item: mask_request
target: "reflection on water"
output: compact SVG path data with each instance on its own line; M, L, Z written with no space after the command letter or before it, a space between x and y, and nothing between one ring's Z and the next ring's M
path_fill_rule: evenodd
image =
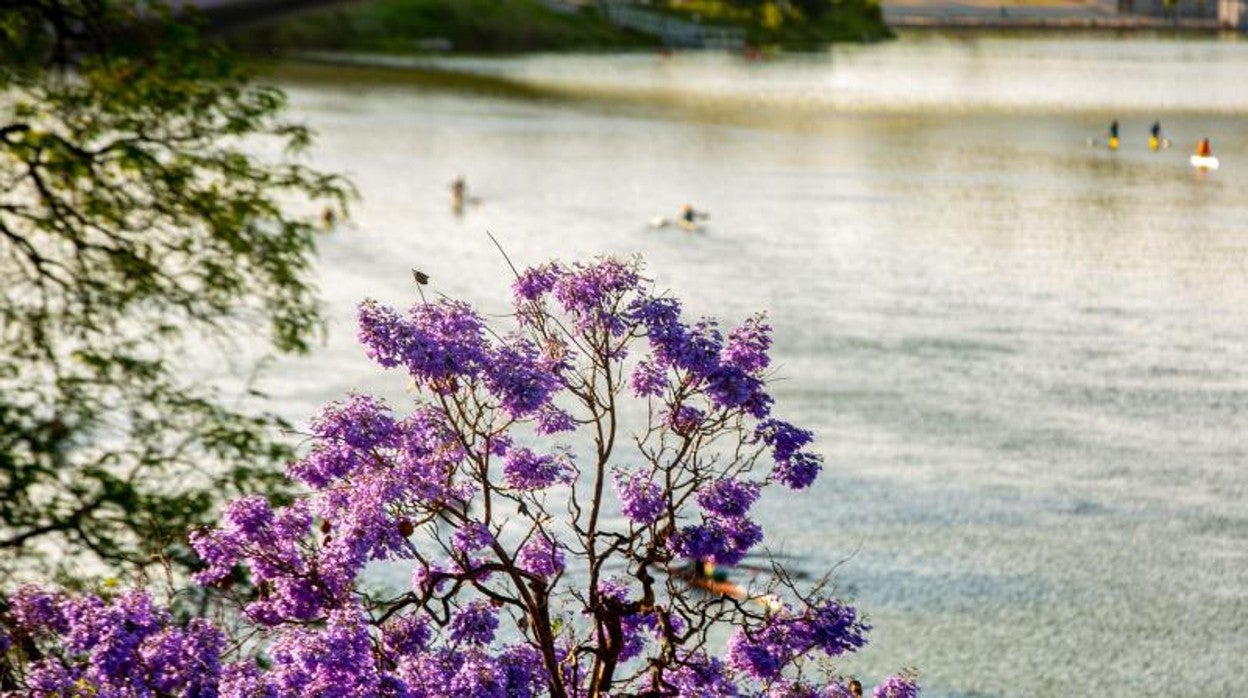
M1248 43L1235 33L1216 40L1193 41L1162 37L1127 40L1099 33L1079 32L1057 40L1041 35L999 37L970 34L920 32L886 44L837 46L822 54L792 55L779 60L750 61L734 55L700 52L660 56L650 54L577 56L541 55L516 58L388 58L391 63L434 67L514 80L517 85L616 98L639 97L720 111L727 102L738 107L784 107L788 116L824 110L880 112L940 110L946 112L1012 111L1070 111L1171 112L1241 114L1248 110L1248 78L1242 70Z
M780 415L816 429L829 464L824 480L804 497L761 504L769 536L814 572L841 562L837 579L875 620L874 645L846 668L871 677L917 665L932 696L1150 695L1167 689L1203 697L1241 693L1242 658L1248 650L1248 452L1243 435L1248 424L1248 177L1248 45L1243 42L1084 40L915 40L757 65L722 56L541 57L487 66L549 84L583 80L629 90L667 89L717 106L713 120L670 100L644 104L511 101L392 85L290 86L295 106L320 133L316 164L352 174L364 196L355 226L324 240L321 274L334 322L328 348L307 360L282 365L271 387L296 420L352 387L404 399L401 378L370 367L352 341L352 306L365 295L400 304L415 300L409 267L428 271L435 290L502 312L506 297L506 267L484 234L491 230L520 264L601 253L644 254L657 281L686 299L692 310L736 320L765 307L776 330ZM705 234L651 231L645 223L688 202L712 214ZM1186 164L1188 147L1210 135L1224 168L1202 176ZM453 216L446 186L461 171L481 205ZM1114 116L1123 121L1123 148L1115 154L1086 146ZM1149 154L1146 130L1157 112L1176 148ZM731 112L716 91L749 93L748 118ZM806 97L820 104L816 117L789 118L793 105Z

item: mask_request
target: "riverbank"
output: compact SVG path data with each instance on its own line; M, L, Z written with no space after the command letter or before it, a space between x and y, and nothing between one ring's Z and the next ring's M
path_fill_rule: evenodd
M772 47L787 50L811 50L836 42L872 41L892 36L876 0L813 1L806 13L793 6L767 2L746 8L719 1L686 2L668 8L658 4L641 7L621 4L632 21L624 21L616 6L577 0L449 0L376 0L301 13L269 26L250 29L232 38L238 47L266 54L300 51L338 51L405 55L443 53L497 54L506 53L612 51L636 49ZM729 47L709 39L726 35L735 39Z
M1136 31L1182 31L1209 32L1222 30L1216 18L1183 17L1173 18L1119 13L1116 0L884 0L883 15L886 22L895 29L1035 30L1061 31L1065 30Z

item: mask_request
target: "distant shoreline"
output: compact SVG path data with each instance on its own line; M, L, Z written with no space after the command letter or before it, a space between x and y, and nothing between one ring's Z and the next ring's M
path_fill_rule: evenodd
M1186 19L1172 20L1155 17L1127 16L1103 17L1062 17L958 16L902 15L885 18L891 28L900 30L931 29L1004 30L1081 30L1104 31L1171 31L1213 33L1221 32L1238 33L1233 29L1221 26L1216 19Z
M1236 30L1221 25L1216 17L1179 16L1169 17L1119 12L1120 0L882 0L882 15L891 28L906 30L947 29L1044 31L1173 32L1212 33Z

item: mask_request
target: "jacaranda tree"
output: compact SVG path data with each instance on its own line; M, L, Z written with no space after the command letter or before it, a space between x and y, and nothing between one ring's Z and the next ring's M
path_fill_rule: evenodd
M734 593L713 585L692 588L686 570L691 563L733 565L763 546L764 532L749 512L769 486L803 491L821 472L811 433L776 417L768 390L770 329L759 315L724 333L712 320L686 321L677 299L656 293L637 263L604 259L570 266L551 263L517 275L510 326L494 327L468 304L447 300L418 304L406 313L366 301L359 310L359 339L377 364L406 372L417 398L403 413L375 398L357 395L330 406L312 422L309 450L287 470L305 493L284 506L250 495L228 504L217 527L196 532L190 542L205 564L196 581L226 590L215 628L202 618L180 625L139 590L108 598L63 596L28 588L15 596L5 620L4 688L38 695L333 696L850 696L828 660L864 647L869 628L855 609L827 595L823 584L804 589L776 564L766 588ZM371 563L401 560L412 569L410 589L385 593L360 581ZM918 693L912 678L894 677L876 687L875 695L902 698ZM246 594L230 592L239 578L253 583Z
M348 195L346 184L280 154L307 146L309 133L282 117L284 98L278 90L255 83L244 66L153 3L128 0L7 0L0 3L0 594L20 580L59 572L80 578L119 568L142 569L156 557L175 561L189 528L211 521L224 497L266 488L290 452L276 433L279 422L205 386L203 367L247 342L285 352L303 351L317 337L321 319L309 268L315 239L311 213Z

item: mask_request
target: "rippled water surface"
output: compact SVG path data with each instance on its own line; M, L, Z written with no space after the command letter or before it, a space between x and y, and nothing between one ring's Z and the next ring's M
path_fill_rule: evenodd
M428 271L433 289L502 312L506 301L506 267L484 233L492 231L519 264L605 252L644 255L652 275L699 311L735 321L763 307L775 328L780 415L816 429L829 466L813 492L762 503L768 538L810 573L837 566L839 584L874 620L873 645L845 668L871 678L916 665L931 696L1243 695L1248 624L1248 41L1163 39L953 39L934 36L757 64L719 55L555 57L451 62L450 66L512 77L559 94L558 98L522 100L353 80L288 84L297 112L320 132L314 162L352 175L363 194L352 228L324 238L321 273L333 320L327 348L307 360L280 364L270 386L294 419L352 388L402 398L403 378L373 369L352 341L352 306L365 295L400 304L415 299L409 268ZM650 230L645 223L686 203L711 211L708 229L696 234ZM482 202L457 218L449 209L445 185L459 172ZM1187 165L1188 152L1203 135L1211 137L1223 169L1205 174ZM1088 145L1113 117L1123 121L1123 148L1115 154ZM1151 120L1159 118L1176 147L1150 154L1144 143Z

